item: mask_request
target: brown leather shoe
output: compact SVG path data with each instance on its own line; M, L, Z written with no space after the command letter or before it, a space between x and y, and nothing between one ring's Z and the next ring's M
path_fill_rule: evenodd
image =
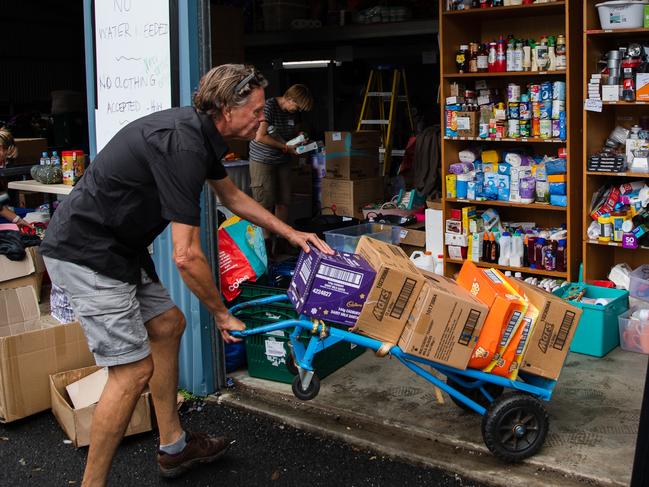
M159 451L158 456L159 470L162 477L169 478L174 478L181 475L190 469L200 464L210 463L221 457L228 449L232 443L231 439L224 437L212 437L204 433L199 433L187 432L186 440L188 445L179 453L174 455Z

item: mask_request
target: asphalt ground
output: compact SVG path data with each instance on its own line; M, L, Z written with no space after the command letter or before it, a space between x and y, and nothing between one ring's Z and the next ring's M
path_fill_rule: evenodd
M240 486L327 486L448 486L483 487L473 482L465 480L454 474L393 460L373 451L363 450L341 442L315 435L239 409L214 403L188 402L180 410L185 429L227 435L236 440L226 456L211 465L202 466L175 480L165 480L158 476L156 459L157 433L151 432L126 438L119 449L114 461L109 480L110 486ZM0 486L62 486L81 485L87 448L75 449L69 442L52 414L46 412L12 423L0 425Z

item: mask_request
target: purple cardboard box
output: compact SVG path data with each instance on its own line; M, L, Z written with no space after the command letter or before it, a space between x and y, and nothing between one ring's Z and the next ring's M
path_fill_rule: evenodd
M351 326L355 325L365 301L373 284L376 274L364 258L359 255L338 252L334 255L327 255L312 247L309 254L302 252L297 263L294 276L287 294L299 313L339 324Z

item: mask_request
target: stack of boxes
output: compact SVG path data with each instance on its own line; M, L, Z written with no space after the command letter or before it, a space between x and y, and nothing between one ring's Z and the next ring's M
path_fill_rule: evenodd
M379 157L380 135L379 131L359 131L357 132L326 132L325 137L326 161L326 176L322 181L322 208L334 208L337 215L350 217L363 218L362 207L369 203L382 202L384 198L384 179L380 176L379 167Z

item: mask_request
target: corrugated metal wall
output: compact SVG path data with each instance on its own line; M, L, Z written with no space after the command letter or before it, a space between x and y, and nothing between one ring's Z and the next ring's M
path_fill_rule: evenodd
M181 343L179 386L197 395L206 395L216 390L213 344L214 326L210 315L195 296L187 289L176 268L172 258L171 232L168 228L154 243L154 252L153 256L159 276L169 291L172 298L185 315L187 320L187 328ZM198 26L201 19L198 8L205 9L204 0L178 0L179 44L180 106L191 105L191 95L198 83L200 71L199 58L200 30ZM89 127L91 146L91 160L96 153L94 116L95 82L93 63L94 44L92 37L92 0L84 0L84 25L86 56L86 71ZM209 241L205 214L203 210L202 238L204 249Z

